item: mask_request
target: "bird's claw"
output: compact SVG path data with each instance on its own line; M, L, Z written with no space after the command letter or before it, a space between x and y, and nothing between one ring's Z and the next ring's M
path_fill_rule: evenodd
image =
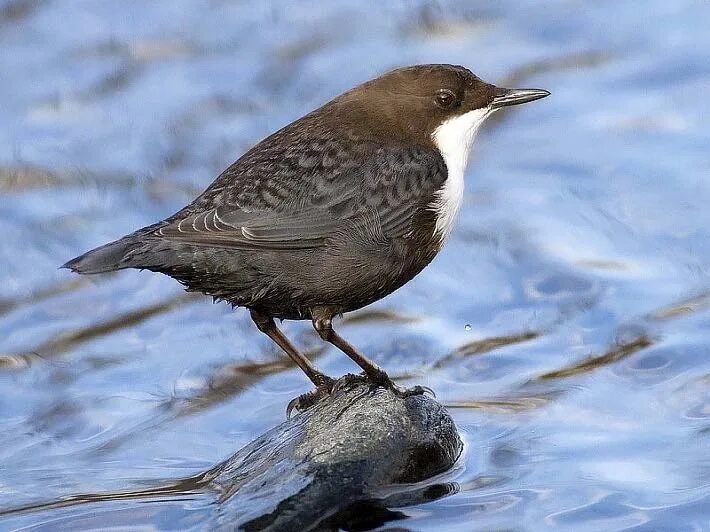
M330 378L327 378L324 382L311 391L303 394L293 399L288 403L286 411L287 419L290 419L293 411L302 412L316 403L321 399L331 394L337 381Z
M370 381L366 375L362 374L353 374L349 373L336 380L334 385L332 389L332 394L340 391L345 390L354 385L360 383L370 383Z
M417 385L413 387L405 389L398 386L384 371L380 370L377 374L369 378L369 380L373 385L382 387L390 390L396 396L400 398L405 398L418 395L428 394L435 398L436 396L433 390L426 386Z
M434 398L437 397L435 393L430 387L418 385L409 388L403 389L393 383L389 388L397 397L401 398L405 398L418 395L422 395L427 394Z
M374 377L363 373L359 374L347 374L335 380L329 378L313 390L297 397L289 402L286 411L287 419L290 419L293 411L302 412L316 403L321 399L329 395L334 394L360 383L369 384L373 390L380 387L390 390L396 396L402 399L418 395L428 394L432 397L436 397L435 393L430 387L418 385L404 389L395 384L386 373L383 372Z
M436 394L433 389L427 386L417 385L413 387L405 390L404 389L404 393L408 396L415 395L421 395L425 394L429 395L433 398L436 398Z

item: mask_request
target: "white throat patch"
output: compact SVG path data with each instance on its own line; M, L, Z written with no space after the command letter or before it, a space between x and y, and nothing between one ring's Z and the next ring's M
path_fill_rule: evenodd
M474 110L448 120L435 129L432 137L444 160L447 168L447 178L443 187L435 193L436 197L431 206L437 215L435 232L445 241L450 233L463 200L464 184L464 174L469 153L473 142L481 125L495 110L489 107Z

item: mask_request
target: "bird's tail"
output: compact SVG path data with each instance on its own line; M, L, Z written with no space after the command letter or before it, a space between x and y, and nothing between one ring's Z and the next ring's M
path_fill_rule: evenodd
M89 251L65 263L61 268L66 268L80 274L93 274L104 273L126 268L131 267L125 260L128 253L136 248L136 240L128 236Z

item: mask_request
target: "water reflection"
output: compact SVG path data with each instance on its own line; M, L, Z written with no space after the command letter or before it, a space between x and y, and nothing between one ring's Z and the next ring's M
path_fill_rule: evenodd
M107 335L122 329L128 328L162 313L170 311L176 307L196 298L196 294L182 294L167 301L152 305L119 315L104 322L65 332L50 338L29 350L25 353L11 354L0 356L0 367L18 367L29 363L34 357L43 359L47 357L59 355L80 343L87 342L99 336ZM39 297L35 295L32 299L36 301L41 300L46 293L40 293ZM56 289L48 295L54 295L59 291Z
M600 367L615 363L641 350L654 344L648 336L641 336L631 340L618 343L603 354L591 357L567 367L548 372L538 376L537 379L556 379L563 378L588 372Z

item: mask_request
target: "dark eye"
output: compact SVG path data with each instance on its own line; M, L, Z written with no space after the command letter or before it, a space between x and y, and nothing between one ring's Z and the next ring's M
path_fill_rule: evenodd
M447 109L453 107L457 103L457 99L455 95L451 90L445 89L440 89L436 94L435 98L438 105L443 108Z

